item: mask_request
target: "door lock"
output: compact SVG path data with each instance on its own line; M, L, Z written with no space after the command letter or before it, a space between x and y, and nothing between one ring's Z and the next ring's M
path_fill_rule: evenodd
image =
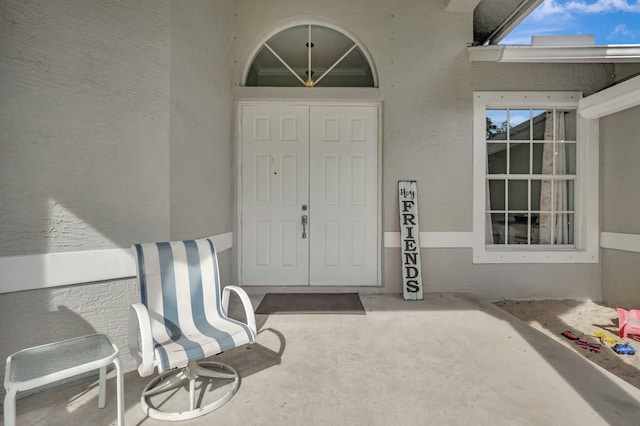
M307 237L306 227L308 223L308 216L306 215L302 215L301 219L301 223L303 228L302 235L302 239L306 239Z

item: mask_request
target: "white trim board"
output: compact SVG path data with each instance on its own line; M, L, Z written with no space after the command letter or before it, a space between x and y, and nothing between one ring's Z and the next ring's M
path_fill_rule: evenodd
M0 293L46 288L99 281L127 278L135 276L135 265L130 249L115 249L53 253L34 255L0 257ZM471 248L473 243L473 232L420 232L421 248ZM606 249L614 249L640 253L640 235L619 233L601 232L600 247ZM212 236L219 253L232 248L232 232ZM384 248L400 248L400 232L384 232Z
M130 248L120 248L116 249L97 250L0 257L0 293L5 293L93 282L134 277L137 273L133 255ZM216 247L218 253L226 250L232 247L232 232L211 236Z
M473 244L473 232L420 232L420 248L471 248ZM384 248L400 248L400 232L384 232Z
M491 62L534 63L634 63L640 62L640 45L606 45L584 46L532 46L526 45L522 46L506 45L491 45L487 46L476 46L468 47L469 60L473 62L480 62L484 61Z
M596 119L640 105L640 75L631 79L618 84L579 100L579 113L584 117L590 119Z
M601 248L627 251L640 253L640 234L630 234L618 233L602 232L600 238L600 244Z

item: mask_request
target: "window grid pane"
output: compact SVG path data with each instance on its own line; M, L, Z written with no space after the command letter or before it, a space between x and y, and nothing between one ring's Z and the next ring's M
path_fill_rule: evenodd
M507 108L503 109L487 109L487 220L487 245L574 245L575 187L577 154L576 129L576 110Z

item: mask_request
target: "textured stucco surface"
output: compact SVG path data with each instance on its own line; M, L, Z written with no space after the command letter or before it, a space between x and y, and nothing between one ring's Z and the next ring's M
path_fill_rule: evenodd
M231 133L233 115L231 65L233 2L200 0L185 2L173 2L171 18L171 115L170 122L171 144L171 182L170 186L171 210L171 239L193 238L230 232L232 225L232 192L234 177L231 158L234 144Z
M0 23L0 121L2 125L0 160L0 179L2 186L0 209L0 255L32 254L125 246L136 240L168 235L169 157L169 99L167 90L169 82L169 10L167 2L97 2L6 1L2 4Z
M640 222L637 215L640 210L640 197L638 193L638 184L640 180L640 169L637 162L640 157L640 137L638 133L638 120L640 116L640 107L635 107L600 119L601 147L601 214L602 232L640 234ZM640 307L640 253L602 249L602 282L603 300L611 305L624 307L628 309Z
M421 232L472 232L472 204L473 194L472 165L473 145L472 136L473 90L514 90L540 91L547 90L579 91L588 95L608 86L613 80L614 66L598 64L517 64L470 63L466 44L472 41L472 14L444 12L440 3L411 0L394 2L376 1L363 8L358 3L331 0L320 3L304 0L265 0L258 3L246 0L236 2L235 82L240 85L244 67L251 54L267 34L294 21L315 20L339 26L354 34L370 51L378 72L379 88L362 90L299 89L277 90L266 88L237 87L235 92L238 99L327 99L331 100L378 99L383 101L382 124L382 165L383 231L398 231L397 184L398 179L415 179L418 183ZM468 291L492 298L536 298L551 297L600 298L599 264L567 265L473 265L471 249L430 249L422 250L423 282L427 291ZM383 292L401 293L400 254L399 249L384 249L383 254Z
M163 0L98 1L3 1L0 5L0 188L0 256L127 247L133 242L196 237L235 231L234 102L240 99L284 99L379 100L383 102L382 175L383 231L397 231L396 180L417 179L420 193L421 231L472 231L472 90L578 90L587 95L609 85L617 76L634 74L633 67L598 65L505 64L469 63L466 48L471 39L471 13L445 13L440 2L371 0L365 8L357 1L263 0L201 0L188 2ZM244 65L264 35L297 16L333 23L355 34L369 50L378 68L379 89L308 89L238 88ZM132 367L125 340L128 305L139 298L133 279L0 294L0 321L3 326L0 360L19 348L93 331L110 333L122 350L126 368ZM421 251L426 291L468 291L491 298L600 297L600 265L473 265L470 249L430 249ZM399 250L387 248L383 255L383 292L400 293ZM230 282L236 257L230 250L220 256L223 282ZM638 177L631 164L626 176L603 174L603 184ZM632 263L625 259L623 272L632 277ZM620 263L611 262L611 275ZM619 232L633 232L630 225Z
M4 360L12 353L25 348L55 341L99 332L108 334L120 349L122 362L126 370L133 368L134 364L128 353L127 344L127 326L129 305L134 301L139 301L137 284L134 279L129 279L47 289L9 293L0 295L0 310L2 318L0 356Z
M0 7L0 138L0 256L127 247L136 242L207 236L230 231L232 221L231 190L231 114L230 47L231 1L115 1L4 1ZM1 359L22 348L89 333L106 332L120 347L126 370L134 367L126 343L129 304L139 300L136 280L130 279L0 294ZM222 278L227 282L230 271L230 253L220 255Z
M234 223L233 187L235 178L232 160L234 143L232 135L233 110L231 62L233 1L225 0L192 0L188 2L172 1L171 6L170 144L170 239L186 239L221 234L231 231ZM231 278L232 256L229 252L219 256L219 268L225 284Z
M614 66L610 64L532 64L477 62L472 64L472 84L473 90L480 91L577 91L582 92L585 97L605 88L612 84L615 76Z

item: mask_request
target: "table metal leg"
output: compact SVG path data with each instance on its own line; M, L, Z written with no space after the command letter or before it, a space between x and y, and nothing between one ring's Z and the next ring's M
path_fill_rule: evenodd
M106 370L107 370L106 366L99 368L99 389L98 408L104 408L106 404L105 400L106 394Z
M15 426L16 422L16 397L17 391L14 389L8 389L4 401L4 422L5 426Z

